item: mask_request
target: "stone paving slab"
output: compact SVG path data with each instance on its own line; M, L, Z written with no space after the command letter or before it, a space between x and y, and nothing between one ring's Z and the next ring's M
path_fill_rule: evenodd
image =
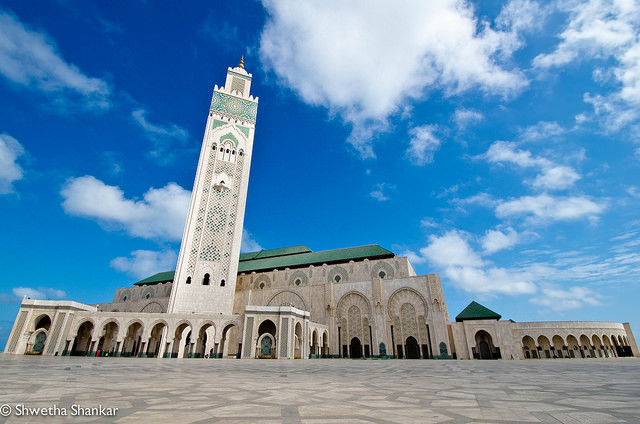
M527 361L327 360L281 361L271 360L151 359L6 356L0 359L0 413L7 404L13 413L6 417L0 416L0 423L223 423L315 423L422 423L551 423L555 424L640 423L640 360L632 358L620 359L531 360ZM68 416L17 416L18 408L51 408L55 405L67 411ZM114 416L74 416L73 404L88 408L119 408Z

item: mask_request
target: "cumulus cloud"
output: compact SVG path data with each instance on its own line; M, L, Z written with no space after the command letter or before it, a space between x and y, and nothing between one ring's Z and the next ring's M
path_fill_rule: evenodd
M177 255L175 251L171 250L163 251L137 250L132 252L130 257L119 257L114 259L110 262L110 266L117 270L128 273L138 278L144 278L160 272L174 270L177 262Z
M573 286L566 290L555 287L546 287L542 288L540 295L531 299L531 302L549 309L560 311L575 309L585 306L596 306L601 305L601 296L589 288L577 286Z
M351 0L322 2L275 0L262 0L268 15L260 40L260 55L265 68L274 72L282 84L290 88L306 103L328 108L331 114L337 114L353 128L349 141L364 158L374 156L371 139L375 132L386 129L388 116L400 112L407 103L431 90L442 90L449 96L477 87L488 94L509 95L525 87L527 82L520 70L508 68L500 62L517 48L517 33L524 24L505 17L503 30L492 29L490 23L475 18L473 9L469 4L455 0L428 2L417 0L399 2Z
M498 230L488 230L482 238L481 243L485 253L490 254L509 248L517 244L520 240L520 235L513 228L509 227L505 232Z
M68 180L61 190L61 195L64 200L62 205L66 213L73 215L97 220L108 228L125 229L130 235L151 239L175 241L181 240L191 193L174 183L170 183L161 188L151 188L143 195L142 199L125 199L124 192L118 187L108 185L92 176L87 176L72 178Z
M149 154L161 164L167 164L173 159L174 155L171 150L174 142L184 143L188 139L189 135L187 130L175 124L170 123L164 125L154 124L148 121L146 117L147 111L143 109L137 109L132 112L132 118L144 132L148 139L152 141L153 147Z
M255 240L250 232L243 228L243 232L241 246L241 252L243 253L259 251L263 249L259 243Z
M30 28L13 15L6 12L0 12L0 73L13 84L42 92L54 97L58 105L63 105L72 97L74 101L81 102L87 107L103 109L110 106L110 89L107 83L100 79L86 76L83 72L74 65L66 62L62 57L54 41L45 34Z
M16 139L5 133L1 133L0 136L0 194L5 194L12 193L13 191L12 183L21 179L24 174L23 170L16 160L26 152L23 147Z
M42 287L35 288L25 287L16 287L12 289L12 293L19 299L26 297L33 299L63 299L67 296L65 291L57 289Z
M557 137L567 132L567 130L556 122L541 121L534 125L524 128L521 132L519 137L521 140L526 142L531 141L540 141L538 140L547 141L551 138Z
M514 295L535 293L537 288L530 276L524 273L495 266L490 262L483 259L480 254L473 249L463 233L453 230L441 236L430 236L428 245L420 250L420 255L428 260L435 266L443 270L444 275L449 279L454 286L471 293L482 295L503 294Z
M567 166L554 166L549 168L544 169L542 173L535 177L532 184L535 188L554 190L564 189L568 187L573 186L575 182L582 177L572 168Z
M496 215L500 218L506 218L516 216L527 216L542 221L555 220L564 221L577 219L585 217L591 218L596 217L604 211L605 205L596 202L585 196L560 197L556 197L545 194L534 196L525 196L518 198L501 202L495 209Z
M523 168L537 168L542 172L531 181L527 181L535 188L543 190L560 190L568 188L574 185L581 177L574 169L568 166L554 164L553 162L545 158L534 156L530 151L526 150L517 149L516 144L512 142L498 141L491 145L487 152L482 157L486 159L489 163L511 163Z
M437 126L433 125L424 125L409 129L410 141L410 145L405 154L414 165L422 166L433 162L434 158L434 152L440 148L441 140L434 134L437 130Z

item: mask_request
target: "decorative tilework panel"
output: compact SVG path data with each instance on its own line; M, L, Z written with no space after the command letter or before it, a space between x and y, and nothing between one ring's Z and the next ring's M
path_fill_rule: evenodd
M362 321L360 309L354 305L349 308L348 313L348 324L349 338L348 343L350 343L350 339L354 337L358 337L361 342L363 341L362 332Z
M257 103L248 100L244 100L222 93L215 91L213 95L210 109L221 114L241 119L255 123L257 112Z

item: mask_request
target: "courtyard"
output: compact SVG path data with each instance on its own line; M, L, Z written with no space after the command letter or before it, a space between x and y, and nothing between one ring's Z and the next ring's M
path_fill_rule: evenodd
M633 359L597 359L498 361L355 360L337 359L292 361L263 360L91 358L18 356L0 358L0 404L12 408L9 417L0 417L0 423L54 422L177 423L513 423L640 423L640 361ZM118 409L114 416L96 414L80 416L73 413L72 407ZM58 416L37 417L24 415L24 409L50 408L56 405ZM59 416L61 408L67 409L68 416ZM21 407L22 416L15 415Z

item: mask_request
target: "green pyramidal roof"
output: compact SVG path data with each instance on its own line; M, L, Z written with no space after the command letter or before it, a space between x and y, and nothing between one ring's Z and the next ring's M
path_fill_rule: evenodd
M502 317L495 312L474 301L472 301L461 313L456 316L456 322L461 322L465 320L473 320L490 319L494 319L498 320Z
M239 260L238 273L265 272L276 269L297 268L313 265L344 263L353 260L393 258L395 254L377 245L363 246L315 252L305 246L298 246L247 253L241 254ZM134 284L139 286L156 284L174 280L175 271L158 273Z

